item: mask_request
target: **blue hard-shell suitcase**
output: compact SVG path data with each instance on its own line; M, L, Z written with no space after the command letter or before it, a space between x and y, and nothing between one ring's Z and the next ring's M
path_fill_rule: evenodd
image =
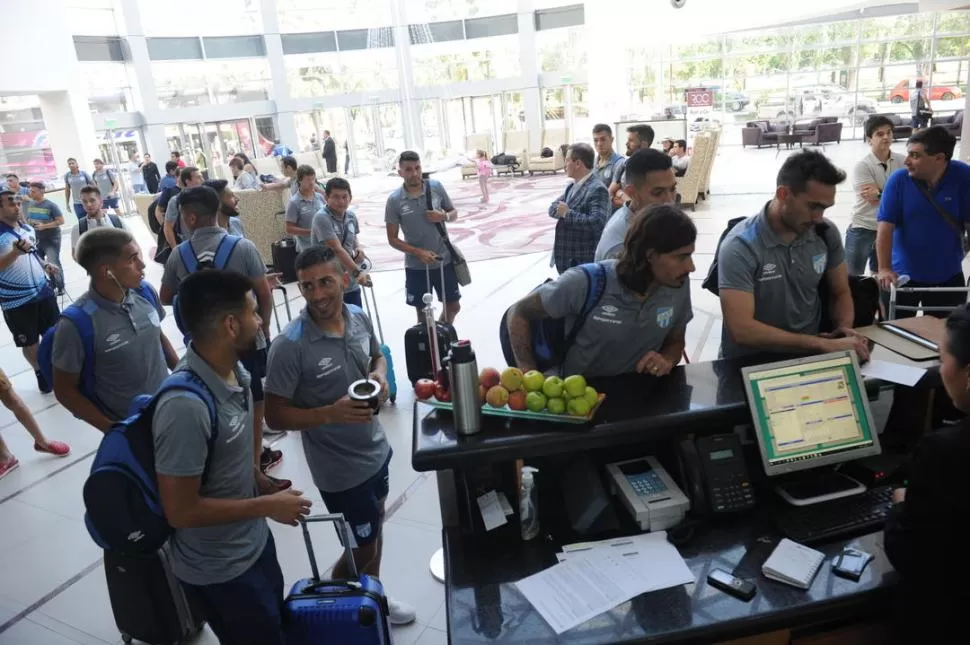
M394 371L394 366L390 348L385 342L373 287L362 287L361 288L363 302L368 315L376 325L378 333L378 337L381 351L385 358L387 363L387 380L389 388L389 399L392 404L396 402L397 387Z
M350 547L351 541L348 525L341 514L309 516L301 524L311 565L312 578L302 579L295 583L285 601L284 612L284 628L288 645L318 645L324 643L345 643L357 645L392 645L387 600L380 581L365 574L358 575ZM308 529L309 522L335 522L344 544L348 567L356 579L348 580L321 580Z

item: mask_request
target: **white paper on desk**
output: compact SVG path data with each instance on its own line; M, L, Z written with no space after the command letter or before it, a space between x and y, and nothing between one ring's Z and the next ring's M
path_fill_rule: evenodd
M665 530L650 533L615 539L565 545L563 553L556 555L560 562L567 562L588 553L601 551L615 554L622 558L624 563L640 576L646 584L644 592L653 591L693 583L696 579L677 549L667 541Z
M866 378L874 378L911 387L915 386L927 371L925 368L904 365L888 361L870 359L866 364L862 365L861 370L862 376Z
M558 635L644 592L645 581L613 553L597 549L574 555L569 560L516 582L518 588Z
M504 513L496 491L492 490L484 494L477 498L477 502L480 510L484 526L486 531L490 531L507 523L506 514Z

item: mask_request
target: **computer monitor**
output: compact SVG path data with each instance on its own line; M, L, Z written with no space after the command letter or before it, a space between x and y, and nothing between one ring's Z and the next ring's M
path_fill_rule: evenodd
M881 453L879 443L856 355L850 350L792 360L743 368L742 375L762 460L767 476L775 476L855 460Z

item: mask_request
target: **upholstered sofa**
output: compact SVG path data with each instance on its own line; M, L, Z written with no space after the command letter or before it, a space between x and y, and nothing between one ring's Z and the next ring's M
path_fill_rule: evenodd
M843 129L843 124L839 122L837 117L830 116L828 117L818 117L813 119L796 121L793 125L793 133L798 134L802 136L801 144L820 145L829 142L835 142L840 143Z
M913 129L911 125L911 118L908 114L904 115L896 114L880 114L875 116L882 116L888 118L893 124L893 140L904 139L908 139L913 133Z
M765 120L759 120L755 121L748 121L742 131L742 147L751 146L760 147L777 145L778 141L778 135L787 133L789 124L786 122L772 122Z
M938 116L934 116L931 121L931 125L935 126L938 125L945 127L950 134L957 138L961 137L964 114L964 110L957 110L953 115Z

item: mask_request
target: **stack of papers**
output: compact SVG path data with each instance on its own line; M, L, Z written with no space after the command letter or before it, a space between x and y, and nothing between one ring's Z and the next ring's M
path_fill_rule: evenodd
M621 539L566 545L562 554L557 555L561 563L520 581L515 585L557 633L562 633L640 594L695 582L695 578L676 548L667 542L665 532L656 532Z

